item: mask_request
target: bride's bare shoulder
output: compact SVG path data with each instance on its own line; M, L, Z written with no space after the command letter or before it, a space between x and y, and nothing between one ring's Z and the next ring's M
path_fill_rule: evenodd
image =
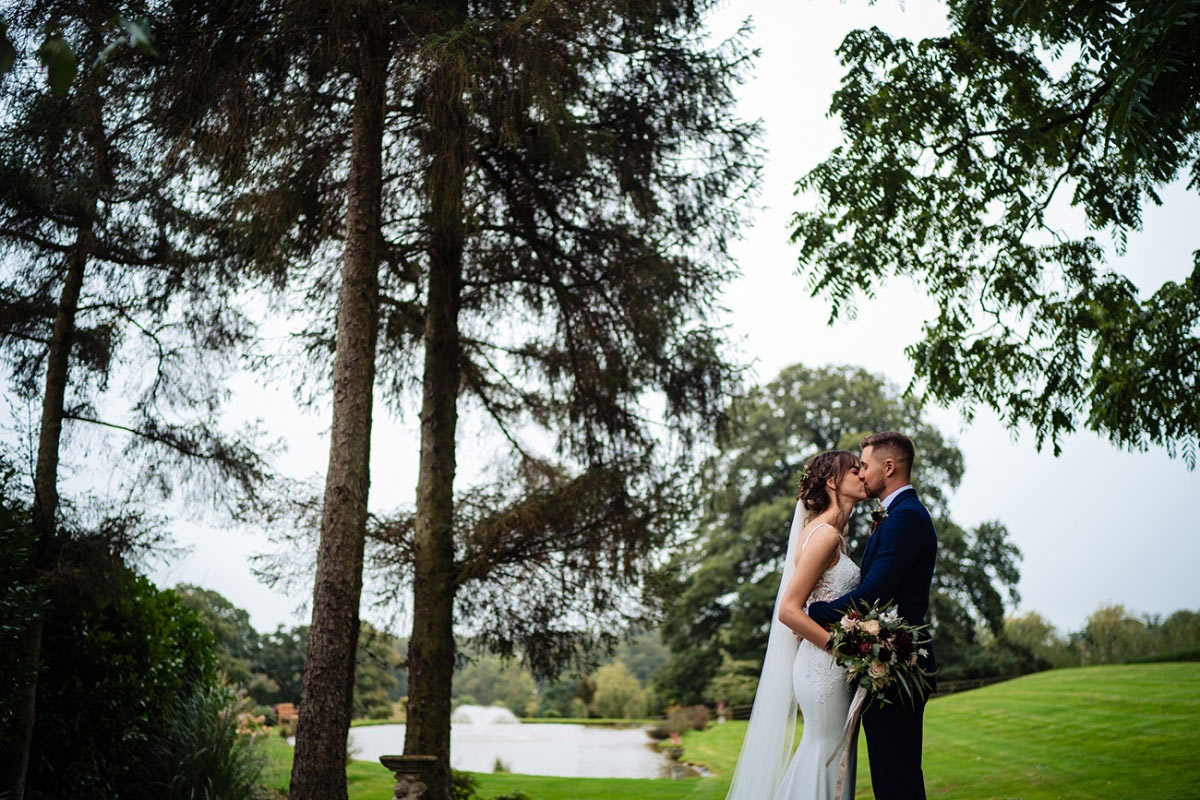
M795 556L795 563L798 565L804 556L815 557L828 560L839 551L842 540L841 535L836 528L828 523L821 522L816 524L805 532L802 543Z

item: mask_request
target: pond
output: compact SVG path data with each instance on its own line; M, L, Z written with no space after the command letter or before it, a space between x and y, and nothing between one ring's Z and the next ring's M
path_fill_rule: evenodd
M463 706L456 712L451 729L451 766L456 769L477 772L492 772L498 758L513 773L567 777L602 777L655 778L671 776L672 772L670 760L654 748L643 726L621 728L591 725L520 722L505 710ZM400 754L403 750L405 727L402 723L351 728L350 745L355 759L375 761L383 754Z

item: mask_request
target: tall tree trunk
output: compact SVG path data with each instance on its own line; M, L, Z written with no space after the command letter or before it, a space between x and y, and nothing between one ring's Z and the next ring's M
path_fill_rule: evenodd
M338 312L333 387L333 422L314 591L311 627L307 646L290 794L292 800L345 800L347 792L345 772L347 736L351 717L369 484L369 459L378 317L382 142L389 49L385 23L364 17L358 80L354 99L350 170L347 188L346 241Z
M455 444L460 367L459 321L464 235L462 201L466 161L465 116L454 75L433 75L430 92L445 94L427 98L428 147L431 157L425 190L429 204L429 281L424 323L424 363L420 458L414 541L413 627L409 645L409 702L404 752L438 757L438 770L428 788L430 800L449 800L451 681L454 668L453 607L455 594L453 524L453 487L456 463Z
M34 478L34 498L32 521L36 539L31 558L29 578L38 582L50 566L57 526L58 501L57 482L62 425L71 349L74 336L78 304L86 265L93 245L92 214L88 214L71 251L47 355L47 369ZM0 786L0 793L16 800L23 799L36 712L38 667L45 613L39 612L22 640L21 662L28 668L27 683L23 690L15 726L16 736L5 758L3 782Z

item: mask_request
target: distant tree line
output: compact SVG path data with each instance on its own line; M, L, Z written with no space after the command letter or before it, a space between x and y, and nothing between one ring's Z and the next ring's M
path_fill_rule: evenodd
M216 591L182 583L173 590L185 605L198 613L213 634L218 667L234 682L245 689L256 705L257 711L273 721L275 704L287 702L300 705L305 658L309 629L304 625L287 628L281 625L271 632L260 633L253 628L247 611L237 607ZM357 718L390 718L395 715L394 706L406 692L408 674L401 668L406 641L362 623L356 659L352 714Z
M1023 661L1022 666L1031 665L1033 670L1102 664L1181 660L1200 660L1200 610L1178 610L1164 617L1157 615L1138 616L1123 605L1104 606L1092 613L1081 630L1063 633L1059 631L1039 613L1033 612L1007 618L1002 635L993 644L996 649L1010 649L1027 655L1032 661Z

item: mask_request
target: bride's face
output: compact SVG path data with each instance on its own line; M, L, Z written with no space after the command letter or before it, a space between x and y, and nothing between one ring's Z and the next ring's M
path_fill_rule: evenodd
M860 474L860 465L857 464L848 470L843 476L837 491L841 496L852 500L858 502L866 499L868 495L866 487Z

